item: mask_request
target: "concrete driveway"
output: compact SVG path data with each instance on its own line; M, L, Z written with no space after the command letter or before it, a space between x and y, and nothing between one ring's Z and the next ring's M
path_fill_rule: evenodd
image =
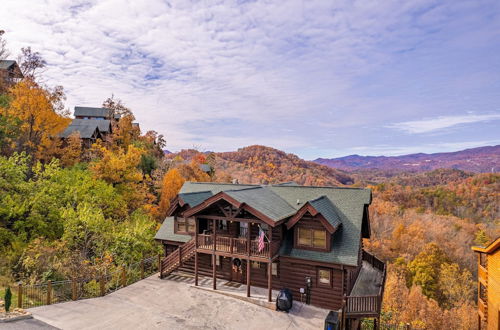
M299 303L294 303L294 309L289 313L278 312L240 300L215 293L201 290L191 286L189 280L185 281L161 280L155 275L103 297L44 306L30 309L34 317L53 326L62 329L149 329L157 328L170 329L322 329L324 325L324 320L328 311Z

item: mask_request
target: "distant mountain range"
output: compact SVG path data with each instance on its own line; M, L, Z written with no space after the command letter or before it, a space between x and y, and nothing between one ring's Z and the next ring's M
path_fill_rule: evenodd
M316 163L347 171L354 171L366 169L374 169L394 171L403 171L420 172L443 168L458 169L466 171L481 173L490 172L500 172L500 145L467 149L460 151L428 154L422 153L413 154L398 156L367 156L353 155L332 159L319 158L313 161Z

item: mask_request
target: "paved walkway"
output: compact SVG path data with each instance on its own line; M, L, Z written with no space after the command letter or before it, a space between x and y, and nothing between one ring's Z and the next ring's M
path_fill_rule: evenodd
M150 329L154 328L169 329L322 329L328 311L294 302L294 307L290 313L277 312L272 310L230 297L200 289L192 286L192 278L180 276L176 279L169 279L160 280L157 274L104 297L50 305L30 309L35 318L61 329ZM253 288L251 293L257 295L258 288ZM204 284L209 283L204 279Z
M0 323L0 329L3 330L58 330L58 329L43 322L39 320L35 319L23 319L25 320L11 321L13 322Z

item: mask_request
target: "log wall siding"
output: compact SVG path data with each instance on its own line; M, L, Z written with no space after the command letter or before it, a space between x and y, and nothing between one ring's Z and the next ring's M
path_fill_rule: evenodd
M318 268L324 269L329 267L319 267L314 265L310 265L299 260L281 260L277 259L278 267L278 276L273 276L272 283L273 290L278 290L282 288L289 288L293 294L294 300L301 301L300 287L306 289L306 277L311 277L312 281L311 296L311 305L333 310L341 307L343 295L342 287L345 285L345 278L348 276L344 276L344 283L342 283L342 274L343 270L331 268L332 280L332 287L319 287L317 281L317 274ZM254 268L250 267L251 275L251 285L256 287L267 288L267 271L268 263L260 263L260 268ZM230 281L232 276L232 258L226 257L218 257L221 258L220 266L217 267L217 278ZM211 277L212 273L211 254L198 253L198 271L200 275ZM179 270L189 273L194 274L194 257L185 262ZM246 260L241 258L242 284L246 284Z
M280 281L281 287L289 288L293 294L294 300L300 301L301 299L300 288L306 288L306 277L311 277L312 281L311 294L311 304L316 306L333 310L341 308L342 302L342 289L343 285L342 280L342 270L336 269L332 269L332 288L322 287L317 286L317 266L309 265L297 261L281 260L280 263Z

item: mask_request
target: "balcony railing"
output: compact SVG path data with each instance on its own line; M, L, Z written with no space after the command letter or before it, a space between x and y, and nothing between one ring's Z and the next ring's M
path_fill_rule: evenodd
M377 295L363 296L345 296L345 312L350 315L367 316L365 317L376 316L380 314L383 298L384 289L386 277L386 267L385 263L369 253L363 250L362 253L362 260L367 262L374 268L378 269L382 274L382 282L379 291Z
M248 249L247 238L237 238L221 236L217 236L216 239L215 250L219 252L224 252L236 255L247 255L250 251L250 256L266 258L269 258L275 255L279 250L279 242L264 242L263 248L259 250L259 245L258 241L252 240L250 242L250 249ZM214 250L214 240L212 235L203 234L199 234L197 245L198 249L210 250Z

